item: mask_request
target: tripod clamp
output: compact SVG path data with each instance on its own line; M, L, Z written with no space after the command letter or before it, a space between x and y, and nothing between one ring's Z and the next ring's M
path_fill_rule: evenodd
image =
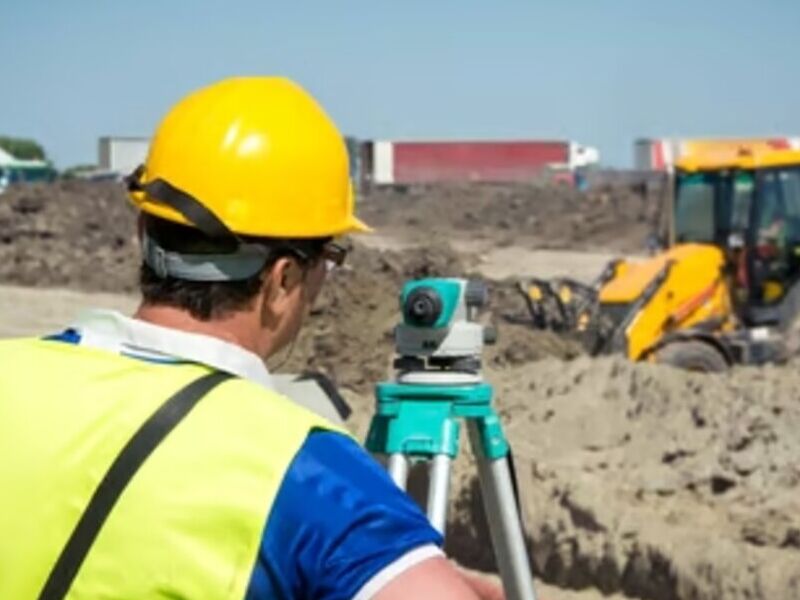
M455 459L459 451L460 419L474 420L480 432L481 445L484 455L491 460L508 456L509 447L498 416L491 405L493 394L493 388L487 383L467 385L417 385L404 383L382 382L376 386L376 412L366 440L366 448L371 451L430 459L443 454Z

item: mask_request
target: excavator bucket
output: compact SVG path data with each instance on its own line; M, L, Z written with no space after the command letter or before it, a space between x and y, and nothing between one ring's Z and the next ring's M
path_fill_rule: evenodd
M599 310L599 294L604 285L614 277L622 261L617 259L610 262L596 279L588 285L570 278L557 278L549 280L530 278L518 282L517 289L524 301L529 317L529 322L534 329L555 331L580 340L588 352L594 354L599 343L598 336L603 329L604 319Z

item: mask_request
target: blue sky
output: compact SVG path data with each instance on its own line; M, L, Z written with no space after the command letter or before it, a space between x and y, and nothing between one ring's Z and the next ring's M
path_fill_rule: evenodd
M96 160L96 138L101 135L149 135L168 106L188 91L225 76L241 74L283 74L298 80L319 98L344 132L367 138L446 139L567 138L598 146L607 165L629 166L635 136L800 134L800 51L800 1L635 0L505 1L319 1L77 0L55 2L0 0L0 51L4 65L0 95L0 133L34 137L42 142L60 167Z

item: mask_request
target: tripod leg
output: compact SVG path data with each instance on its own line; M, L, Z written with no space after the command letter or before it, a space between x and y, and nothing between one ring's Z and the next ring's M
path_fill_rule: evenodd
M401 453L394 453L389 456L388 465L388 471L393 481L402 489L406 489L409 467L409 462L407 457Z
M468 424L470 440L478 465L480 485L492 541L507 600L536 600L533 582L519 514L517 508L508 461L506 457L490 460L484 455L481 433L477 422L469 419Z
M432 525L443 535L445 533L449 495L450 470L451 460L449 456L445 454L440 454L435 456L432 460L429 473L429 482L427 502L427 511L428 517Z

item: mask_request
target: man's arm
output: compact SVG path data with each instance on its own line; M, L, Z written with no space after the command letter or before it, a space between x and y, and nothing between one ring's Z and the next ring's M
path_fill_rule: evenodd
M428 559L391 580L372 598L376 600L406 600L410 598L435 598L439 600L504 600L505 596L502 587L498 582L457 567L443 557Z
M373 600L407 600L411 598L428 598L440 600L482 600L449 561L443 557L429 559L412 567L394 578L383 587L376 595L372 596Z
M330 432L313 432L299 451L285 475L265 529L259 556L248 593L248 600L276 597L311 597L321 600L364 600L395 597L446 598L473 600L481 597L470 590L467 580L447 561L439 548L443 540L415 503L393 483L384 469L350 438Z

